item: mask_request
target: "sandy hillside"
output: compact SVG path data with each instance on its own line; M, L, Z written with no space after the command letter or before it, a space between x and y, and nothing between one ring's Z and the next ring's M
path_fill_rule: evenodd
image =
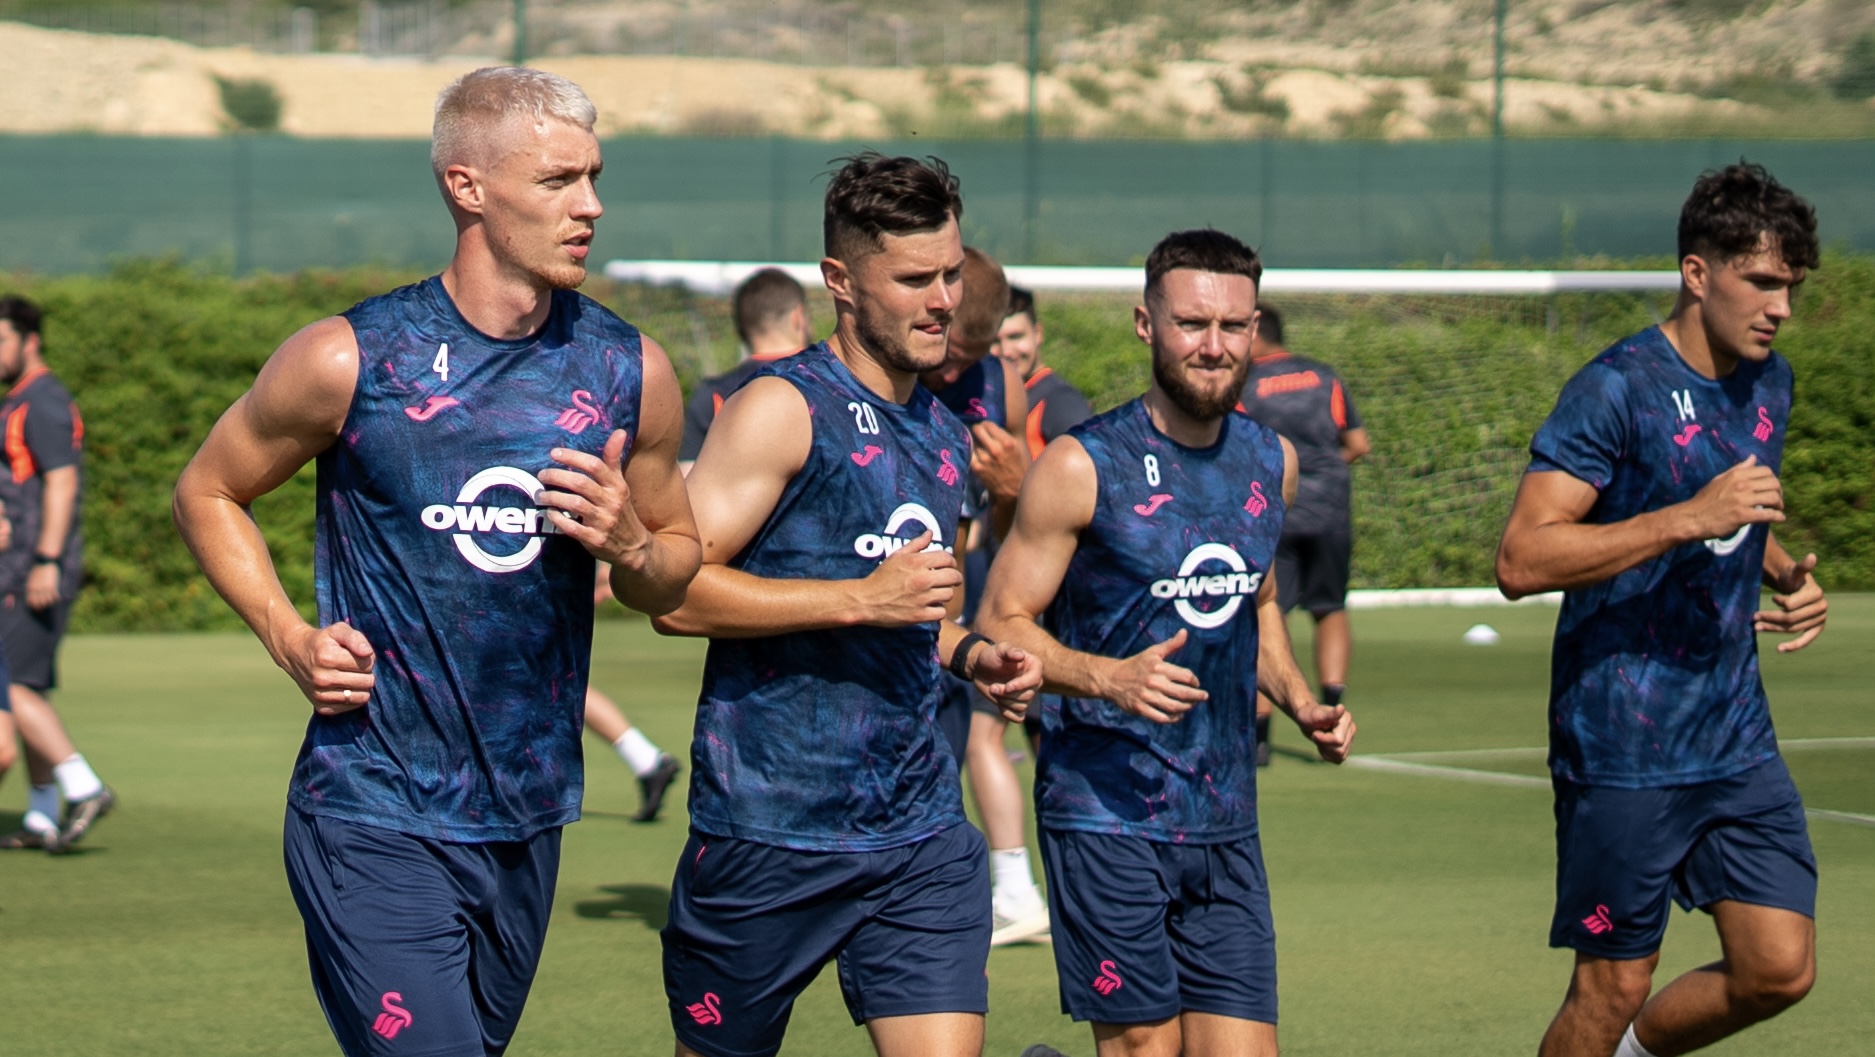
M1296 136L1413 138L1486 132L1491 89L1480 68L1451 73L1453 57L1433 55L1448 66L1442 75L1386 66L1373 40L1276 40L1247 21L1241 38L1219 39L1206 57L1163 62L1123 61L1128 44L1122 33L1091 38L1078 61L1059 64L1040 81L1040 99L1052 135ZM266 80L283 99L282 131L308 137L422 137L428 134L432 99L446 81L493 59L372 59L346 54L278 55L239 49L206 49L157 38L89 35L0 22L0 54L8 55L8 76L0 79L0 131L22 133L79 131L144 135L214 135L226 126L215 77ZM1012 64L972 67L808 67L741 59L568 55L538 62L583 84L601 109L601 133L780 134L831 139L1007 131L1023 111L1026 90L1024 72ZM1513 77L1507 88L1507 122L1520 131L1589 131L1688 122L1764 121L1770 113L1743 103L1645 84L1590 84L1528 75ZM1585 56L1608 49L1592 14L1562 28L1579 35ZM1421 20L1437 13L1441 3L1409 5ZM1402 25L1403 39L1429 30Z

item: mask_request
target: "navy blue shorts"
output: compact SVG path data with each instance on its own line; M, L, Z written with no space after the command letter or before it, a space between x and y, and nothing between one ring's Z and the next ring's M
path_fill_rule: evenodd
M1275 939L1259 839L1254 836L1223 844L1170 844L1133 837L1065 831L1042 827L1039 837L1047 878L1053 940L1063 1011L1077 1020L1119 1025L1157 1022L1190 1011L1270 1023L1278 1020Z
M984 839L974 827L962 823L913 845L871 853L810 852L692 833L673 880L670 916L663 933L665 982L676 1037L704 1057L768 1057L779 1051L795 1000L830 959L837 959L842 991L855 1024L878 1018L952 1012L987 1013L986 967L992 923L988 858Z
M343 1052L350 1056L453 1057L502 1054L511 1039L533 981L548 923L560 853L560 829L548 829L523 842L455 844L288 809L285 826L285 859L290 889L304 919L315 991Z
M1817 870L1800 796L1781 757L1737 775L1711 782L1671 788L1627 789L1581 785L1555 779L1558 858L1557 900L1549 944L1598 957L1624 960L1642 958L1657 952L1666 931L1670 899L1685 909L1704 908L1723 900L1790 910L1814 918Z

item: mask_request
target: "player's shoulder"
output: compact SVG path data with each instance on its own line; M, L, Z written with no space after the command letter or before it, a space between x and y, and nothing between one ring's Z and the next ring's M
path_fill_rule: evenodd
M555 300L554 311L558 317L564 319L570 329L598 332L608 339L627 343L641 343L643 335L637 327L600 302L576 290L556 290L553 295Z
M23 402L64 408L73 403L73 397L69 389L54 372L47 370L31 382L20 394Z

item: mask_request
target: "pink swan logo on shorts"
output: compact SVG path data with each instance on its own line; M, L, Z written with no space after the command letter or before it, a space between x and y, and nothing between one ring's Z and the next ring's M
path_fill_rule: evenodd
M1253 517L1260 517L1268 507L1268 502L1262 490L1260 482L1251 482L1250 495L1243 508Z
M986 407L979 398L970 398L967 403L968 414L977 418L987 420L989 417Z
M714 993L706 993L702 1002L690 1004L685 1008L699 1026L719 1025L723 1023L723 1018L718 1005L720 997Z
M1100 975L1092 983L1093 989L1102 996L1109 996L1123 986L1123 980L1117 973L1117 964L1111 960L1105 960L1100 963Z
M377 1016L372 1028L374 1032L387 1040L394 1040L399 1032L414 1022L412 1014L397 1004L403 1000L399 992L386 992L381 998L382 1013Z
M953 486L957 484L960 475L958 469L952 462L952 452L948 449L942 449L940 453L941 465L937 472L938 477L945 486Z
M1612 931L1614 927L1607 907L1603 905L1598 905L1594 913L1582 919L1582 924L1594 935L1599 936Z

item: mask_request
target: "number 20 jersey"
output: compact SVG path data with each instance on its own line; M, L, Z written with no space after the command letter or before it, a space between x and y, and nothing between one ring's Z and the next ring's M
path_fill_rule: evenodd
M535 500L555 446L598 454L615 428L637 437L642 385L642 352L637 329L576 292L556 291L543 330L528 339L498 340L479 333L461 316L437 277L361 303L346 312L361 358L352 405L337 442L318 458L315 581L321 625L342 621L361 631L376 650L375 685L366 708L311 720L290 786L289 801L297 810L454 842L516 841L577 818L582 791L580 732L591 647L594 559L578 542L556 532Z
M939 699L936 622L902 627L857 626L745 638L717 638L710 642L692 744L691 823L701 833L806 851L872 852L912 844L964 821L956 764L935 718ZM858 580L872 573L884 559L929 529L934 545L951 551L959 522L970 440L962 424L920 385L904 406L879 397L859 382L824 343L770 365L761 373L795 385L811 411L812 444L806 462L785 488L768 520L729 566L771 579Z
M1097 506L1048 613L1048 625L1062 644L1077 651L1123 659L1186 630L1189 640L1169 661L1193 671L1210 696L1171 724L1157 724L1099 699L1047 698L1037 776L1037 811L1042 824L1055 829L1133 836L1161 842L1222 843L1257 833L1254 730L1259 639L1256 596L1273 564L1285 512L1282 494L1284 459L1279 436L1241 413L1226 414L1216 443L1203 449L1186 448L1157 431L1142 400L1137 399L1070 430L1096 465Z

